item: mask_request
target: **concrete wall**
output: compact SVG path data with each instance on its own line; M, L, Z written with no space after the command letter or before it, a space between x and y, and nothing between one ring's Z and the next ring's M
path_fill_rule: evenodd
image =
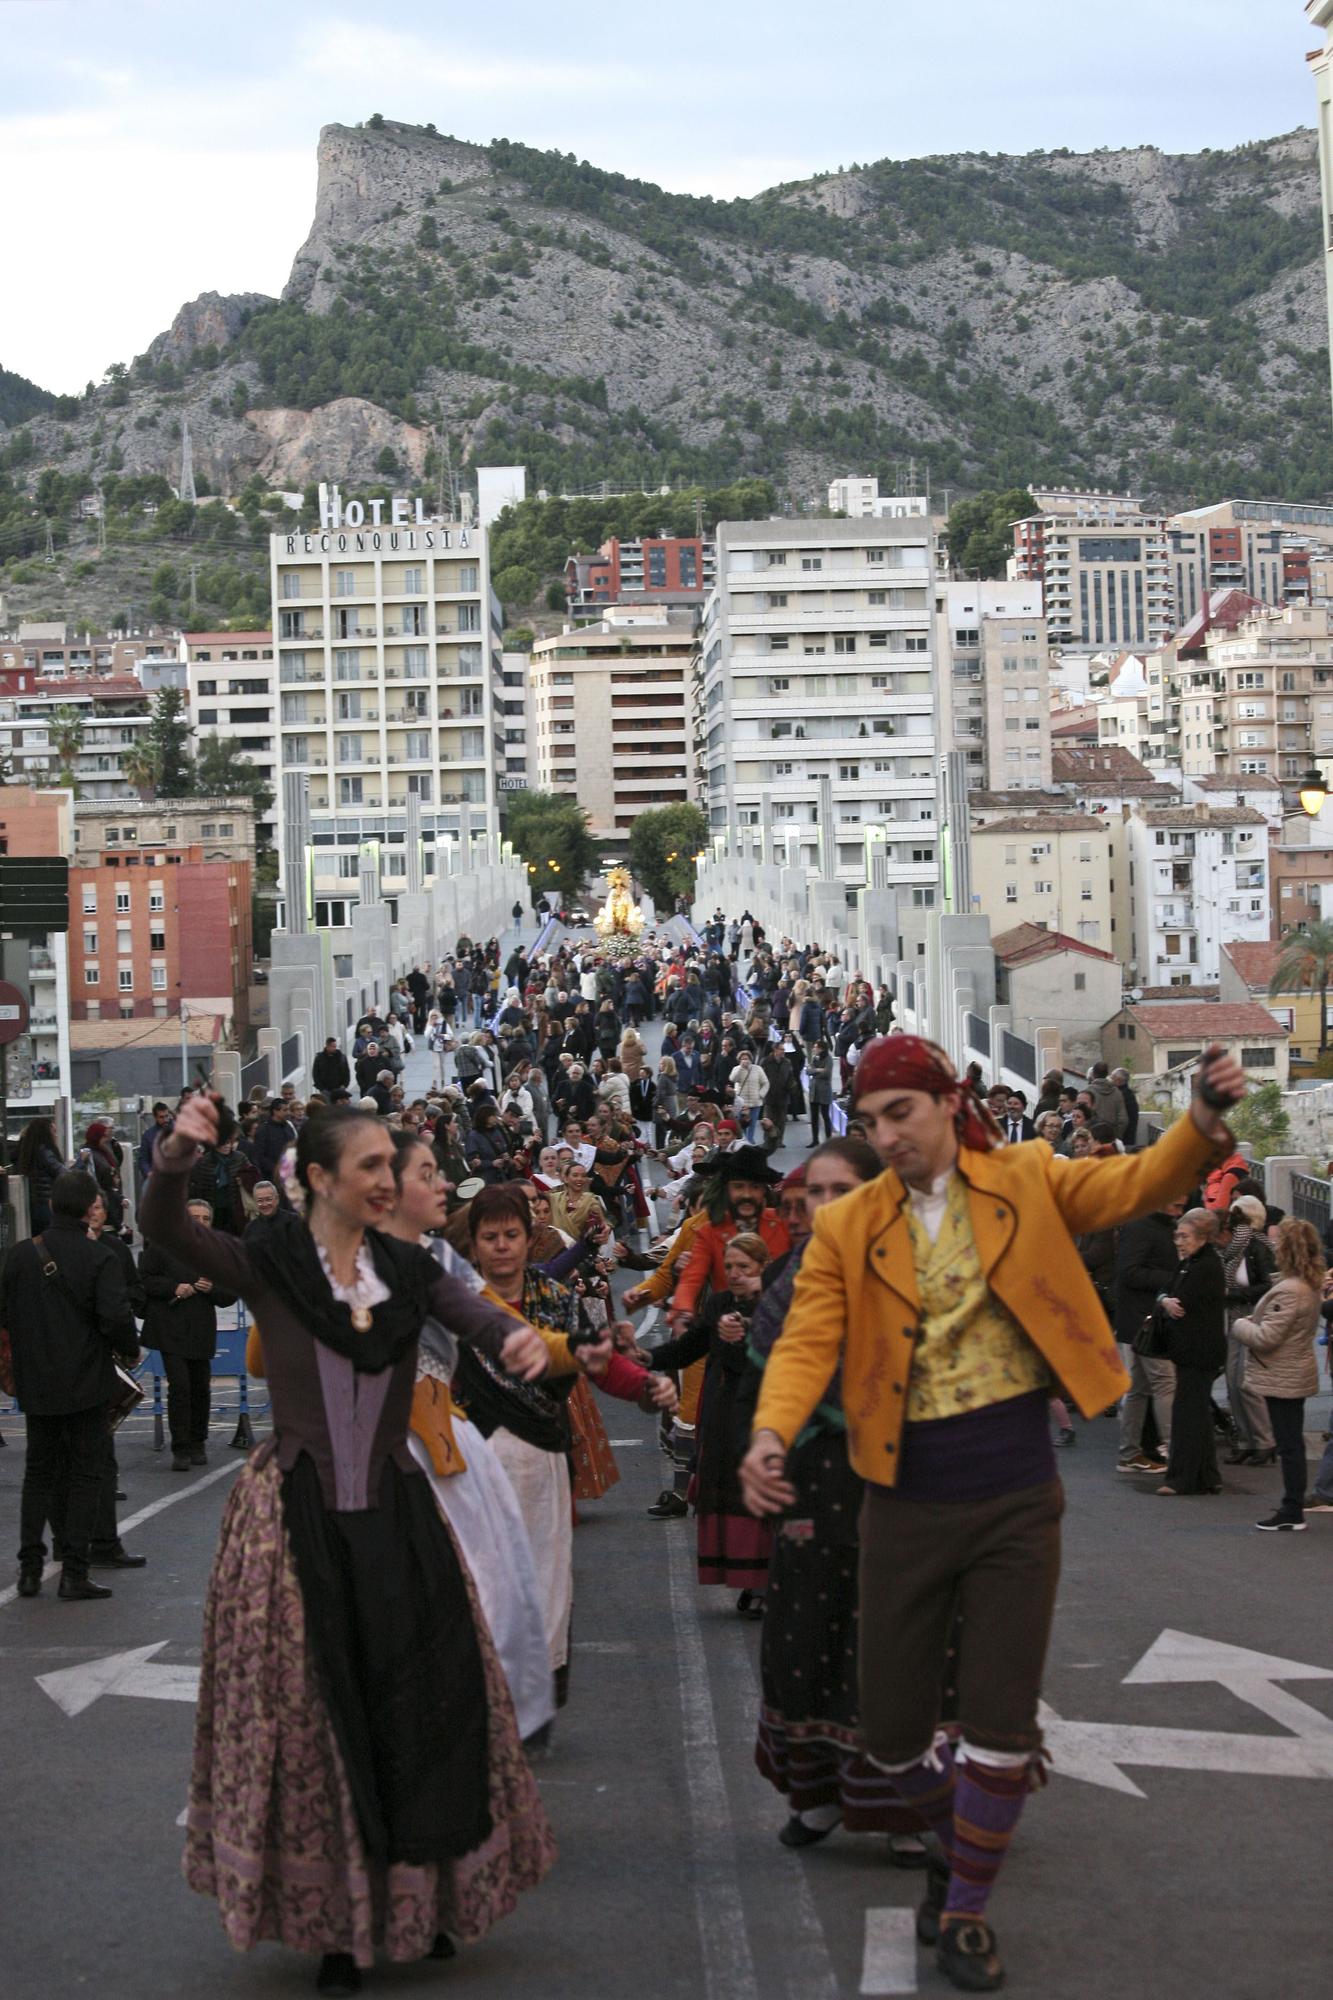
M273 933L269 990L270 1026L260 1035L260 1051L270 1053L277 1081L293 1081L299 1093L309 1088L309 1066L328 1035L336 1035L347 1047L359 1016L370 1010L385 1011L391 986L418 963L436 964L464 933L481 942L510 930L513 903L526 901L526 874L521 864L485 862L458 874L436 878L427 889L398 897L398 923L391 923L386 902L356 904L349 928L297 934ZM300 1042L295 1062L283 1063L281 1051L294 1035ZM215 1087L224 1089L235 1080L220 1067L215 1074Z

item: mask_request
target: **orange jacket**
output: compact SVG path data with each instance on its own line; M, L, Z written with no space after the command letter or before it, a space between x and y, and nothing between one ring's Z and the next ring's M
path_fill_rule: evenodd
M724 1255L727 1243L739 1232L737 1222L729 1215L720 1223L705 1221L696 1236L671 1302L671 1312L695 1310L706 1283L716 1292L725 1289ZM791 1248L790 1235L786 1225L774 1211L766 1208L762 1211L757 1231L775 1259Z
M1231 1148L1206 1141L1186 1116L1156 1145L1138 1154L1076 1160L1055 1156L1045 1141L1026 1142L985 1153L962 1149L957 1166L967 1184L976 1247L990 1288L1021 1325L1086 1417L1106 1409L1129 1385L1107 1318L1072 1239L1080 1233L1111 1228L1163 1207L1196 1185L1202 1171ZM888 1171L818 1213L781 1334L765 1369L754 1425L792 1443L814 1410L841 1359L851 1461L862 1478L893 1487L921 1307L906 1214L907 1190L895 1171Z

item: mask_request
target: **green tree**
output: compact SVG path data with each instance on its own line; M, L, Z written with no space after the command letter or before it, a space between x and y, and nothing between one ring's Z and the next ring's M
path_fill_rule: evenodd
M492 580L495 591L504 606L511 611L523 609L535 599L538 589L538 577L531 568L518 564L511 564L495 573Z
M82 751L84 739L84 718L79 710L69 704L58 704L52 712L49 725L50 741L59 761L59 779L61 784L78 794L78 784L74 769L75 761Z
M1251 1090L1238 1106L1228 1113L1228 1122L1236 1140L1250 1145L1256 1158L1263 1159L1274 1153L1283 1152L1287 1146L1290 1122L1288 1114L1283 1107L1281 1089L1275 1080Z
M1333 922L1320 920L1285 934L1269 989L1272 998L1308 990L1318 992L1320 1005L1320 1054L1327 1053L1329 1045L1328 1018L1328 992L1333 979Z
M1012 524L1037 512L1036 501L1027 489L1014 488L1001 492L984 492L957 504L949 514L946 534L951 564L959 573L984 578L1004 578L1008 558L1013 554Z
M159 768L156 756L149 745L141 737L121 756L121 772L124 779L138 794L141 800L149 800L155 796L158 784Z
M273 804L273 791L257 768L242 751L237 740L230 737L208 736L201 740L194 764L193 776L195 792L200 796L245 796L252 800L257 821L265 816Z
M695 885L695 855L706 848L709 836L707 818L697 806L681 803L641 813L631 828L628 845L629 865L660 913L672 914L677 897L690 896Z
M506 808L505 833L528 868L530 885L534 894L547 891L571 901L581 893L587 878L597 869L601 849L590 833L588 814L573 799L549 793L526 791L511 795Z
M391 446L386 444L379 453L376 459L376 469L379 473L392 476L398 472L398 460Z
M142 734L156 763L159 793L166 798L185 797L191 789L191 767L188 752L190 725L185 716L185 695L179 688L162 687L154 698L150 727Z

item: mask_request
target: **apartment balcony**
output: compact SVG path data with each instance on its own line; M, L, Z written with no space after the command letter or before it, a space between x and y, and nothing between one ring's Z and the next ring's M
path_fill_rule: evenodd
M1154 924L1162 930L1191 930L1197 928L1196 907L1194 901L1186 899L1177 901L1164 907L1160 906L1154 910Z

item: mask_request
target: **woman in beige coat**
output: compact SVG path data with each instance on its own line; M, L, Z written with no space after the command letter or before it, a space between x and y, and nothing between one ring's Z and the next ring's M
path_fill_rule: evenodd
M639 1079L647 1056L646 1047L639 1035L632 1027L627 1027L622 1035L617 1052L625 1076L632 1082Z
M1235 1321L1230 1331L1253 1355L1254 1367L1250 1379L1265 1399L1283 1471L1284 1491L1277 1512L1255 1524L1264 1531L1296 1532L1305 1530L1304 1501L1307 1469L1304 1439L1304 1399L1319 1392L1314 1342L1320 1325L1324 1262L1319 1237L1311 1224L1289 1216L1278 1228L1276 1246L1278 1279L1249 1316Z

